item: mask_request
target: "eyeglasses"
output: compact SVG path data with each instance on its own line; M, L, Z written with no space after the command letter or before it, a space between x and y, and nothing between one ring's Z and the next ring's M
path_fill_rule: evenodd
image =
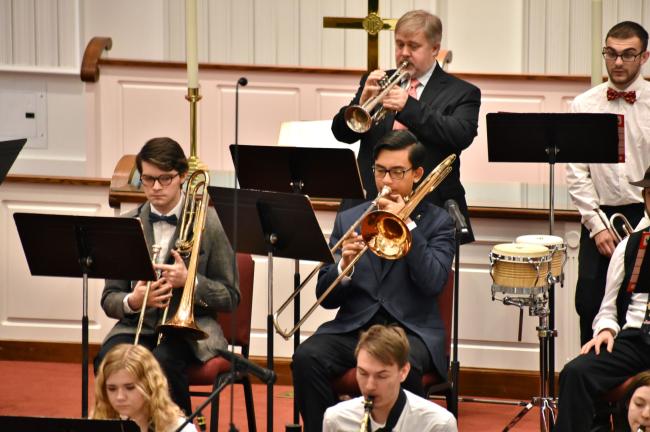
M150 187L154 185L156 181L162 186L166 186L170 185L173 179L180 174L164 174L156 177L147 175L141 175L140 179L143 185Z
M394 168L388 169L381 167L373 166L373 171L376 179L383 179L388 172L391 179L396 180L400 180L404 178L406 172L412 170L412 168L404 169L406 168Z
M623 62L632 62L634 61L643 54L643 52L636 54L632 52L626 51L621 54L610 48L604 47L602 51L602 54L605 60L610 61L616 61L619 56Z

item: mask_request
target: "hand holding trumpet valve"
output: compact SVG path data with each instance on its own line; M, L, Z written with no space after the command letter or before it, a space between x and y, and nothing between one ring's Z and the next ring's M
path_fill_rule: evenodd
M160 271L163 278L168 281L173 288L184 288L186 281L188 272L184 261L180 254L176 250L172 250L171 254L174 259L174 264L155 264L155 269Z
M383 108L396 113L402 111L405 106L409 96L407 90L399 86L394 86L386 95L382 101Z
M378 69L371 72L368 76L364 85L360 99L359 104L362 105L369 99L376 96L380 91L382 87L381 86L380 81L386 77L386 73L382 70Z

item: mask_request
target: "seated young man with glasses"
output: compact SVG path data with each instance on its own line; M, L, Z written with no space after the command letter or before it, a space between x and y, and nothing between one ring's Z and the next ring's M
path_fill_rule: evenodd
M321 431L325 409L339 402L330 385L332 379L341 375L356 365L354 351L359 339L359 332L377 324L397 324L405 329L411 349L409 355L410 370L403 384L404 388L417 395L423 395L421 379L424 372L436 371L440 377L446 377L447 369L444 341L445 330L438 308L437 299L448 278L454 253L454 226L450 217L443 209L423 200L405 221L412 233L412 247L405 256L397 260L386 260L370 252L363 254L349 274L332 291L322 304L327 309L339 308L335 319L320 326L315 333L299 346L293 357L292 373L295 391L306 432ZM381 190L385 185L391 188L390 195L379 200L379 209L397 213L404 207L406 200L422 177L426 150L413 134L405 129L390 132L382 138L374 149L374 173L377 190ZM320 272L316 290L317 297L321 295L364 246L362 236L353 232L343 243L335 264L325 266ZM369 206L368 202L341 212L337 216L330 239L332 247Z
M101 300L102 308L109 317L117 319L117 323L107 335L95 360L95 371L108 351L116 345L123 343L133 344L141 310L145 306L145 317L138 343L151 349L167 377L172 398L188 415L192 412L186 371L187 365L203 362L217 355L217 349L227 347L227 342L216 319L217 313L231 311L238 305L240 297L235 264L235 255L213 207L208 209L197 270L194 305L194 313L197 326L210 335L205 339L197 341L179 334L164 335L159 344L156 328L161 322L164 309L169 305L167 319L173 317L178 308L187 276L187 263L174 248L179 232L183 201L182 185L188 174L188 163L182 148L177 142L169 138L155 138L148 141L137 155L136 162L147 201L135 210L128 213L123 217L136 217L141 220L149 250L154 243L161 247L160 256L163 263L154 265L161 273L160 278L151 284L146 304L143 306L146 287L145 281L106 280Z
M575 299L575 306L580 319L580 336L582 346L592 338L592 323L598 311L604 294L607 269L617 241L606 227L598 213L608 219L615 213L623 213L634 228L643 216L644 208L641 188L630 184L628 180L642 178L646 169L650 164L650 83L643 78L641 70L650 55L648 51L648 32L640 25L629 20L614 25L607 34L602 52L609 79L575 97L570 108L571 113L612 113L622 115L624 120L625 162L617 164L599 164L573 163L567 164L567 185L573 202L581 214L582 227L579 252L579 268Z

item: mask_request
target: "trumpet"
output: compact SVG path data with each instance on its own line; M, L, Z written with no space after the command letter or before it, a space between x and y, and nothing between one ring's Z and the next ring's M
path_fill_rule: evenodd
M295 333L345 276L352 271L356 263L363 255L369 249L378 256L392 260L398 259L407 254L411 247L412 239L410 231L404 222L415 209L422 199L436 188L452 170L452 165L456 158L456 154L451 154L436 167L429 174L413 192L410 196L405 198L406 204L398 214L380 210L374 210L380 198L390 194L390 189L385 187L366 210L352 225L335 245L331 249L332 254L339 249L345 238L361 224L361 232L365 245L347 266L342 271L291 330L283 330L280 326L278 320L280 315L313 277L325 264L318 265L295 290L273 315L273 324L278 334L287 340Z
M171 332L184 333L195 339L204 339L209 336L196 325L194 318L194 298L197 276L197 269L200 252L200 245L207 215L209 196L207 190L210 180L208 172L204 170L197 170L188 178L187 183L178 240L176 242L176 247L180 255L184 258L190 258L187 267L187 278L176 314L170 320L166 321L168 305L163 315L163 323L159 327L160 333Z
M146 306L152 282L153 281L148 281L146 286L144 295L143 302L140 313L134 341L134 345L138 344L144 321ZM152 247L152 263L157 264L161 250L161 246L155 243ZM156 273L157 277L161 277L158 271Z
M387 111L381 105L376 111L375 109L383 100L386 95L394 86L402 83L410 78L410 73L404 69L409 65L408 61L404 61L399 66L391 75L385 77L378 82L381 89L380 93L370 98L363 105L353 105L347 108L344 115L348 127L355 132L360 133L366 132L377 122L383 119Z
M373 401L373 396L368 396L366 399L365 397L363 402L364 408L364 414L360 426L359 432L368 432L368 425L370 421L370 417L374 402Z
M606 228L615 239L616 243L620 243L623 239L630 235L634 230L627 218L621 213L615 213L607 220L605 216L604 217L599 208L594 208L594 210ZM615 222L620 219L621 230L624 235L621 235L616 227Z

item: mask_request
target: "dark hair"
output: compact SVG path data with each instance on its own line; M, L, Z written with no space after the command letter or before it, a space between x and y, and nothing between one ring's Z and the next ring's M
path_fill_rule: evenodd
M359 341L355 350L355 357L357 357L360 350L363 349L375 358L386 365L396 364L400 369L408 362L408 358L410 346L405 331L400 327L396 325L387 325L375 324L365 331L361 333Z
M650 386L650 370L646 370L639 373L635 375L626 392L624 400L625 400L625 407L628 408L632 397L634 393L638 388L646 386Z
M647 51L648 41L648 33L642 26L635 22L629 21L624 21L617 24L610 29L605 39L606 40L611 37L621 39L625 39L634 37L638 37L642 44L642 52Z
M139 172L142 173L142 162L144 161L152 164L164 171L169 171L176 170L181 175L185 174L188 170L188 164L187 159L183 150L179 143L172 139L167 137L159 137L148 140L136 156L136 165Z
M421 144L413 133L407 130L404 129L400 130L394 130L389 132L380 139L373 149L373 160L376 160L380 152L384 150L391 151L401 150L407 148L409 149L409 160L412 165L413 169L423 167L426 159L426 148Z

